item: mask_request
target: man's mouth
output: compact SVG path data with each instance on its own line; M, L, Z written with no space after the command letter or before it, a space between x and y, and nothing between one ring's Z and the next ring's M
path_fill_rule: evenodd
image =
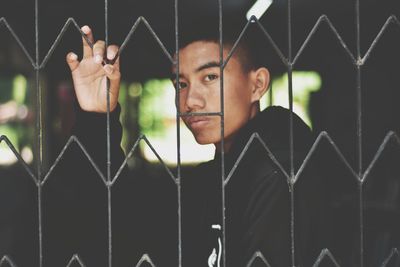
M186 119L186 122L189 128L194 130L199 129L203 127L208 123L210 119L208 117L200 116L194 116Z

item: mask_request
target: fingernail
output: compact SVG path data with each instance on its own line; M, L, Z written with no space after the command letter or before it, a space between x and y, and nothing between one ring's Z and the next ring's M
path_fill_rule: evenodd
M107 55L107 58L111 60L115 57L115 53L111 52L110 51Z
M73 60L77 60L78 58L76 54L72 53L70 53L69 58Z
M102 63L103 59L100 55L96 55L94 59L95 62L99 64Z
M107 74L112 74L114 70L114 68L110 65L106 65L104 68Z
M89 26L86 25L82 27L81 30L86 34L87 34L91 31L90 30Z

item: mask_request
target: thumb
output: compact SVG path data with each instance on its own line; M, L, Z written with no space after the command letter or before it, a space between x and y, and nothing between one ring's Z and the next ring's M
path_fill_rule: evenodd
M121 75L119 69L114 66L110 64L107 64L103 66L106 75L110 80L110 82L115 83L119 83L120 77Z
M71 52L67 54L66 59L68 65L72 73L79 65L78 57L75 53Z
M107 77L110 81L110 92L115 95L118 96L119 89L120 83L120 79L121 75L119 69L114 66L109 64L105 64L103 68Z

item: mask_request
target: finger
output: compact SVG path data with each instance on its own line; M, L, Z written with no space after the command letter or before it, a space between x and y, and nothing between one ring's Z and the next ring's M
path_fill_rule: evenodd
M117 45L109 45L107 48L107 59L111 61L115 59L115 58L118 54L119 48Z
M111 85L114 83L118 83L119 84L120 77L120 73L118 69L116 69L114 65L109 64L105 64L103 68L107 77L108 78L109 78ZM113 86L109 86L112 87L114 87Z
M110 104L110 110L114 109L117 103L118 99L120 84L120 72L113 65L107 64L103 67L105 72L105 73L110 82L109 91L110 92L110 96L112 96Z
M115 45L110 45L107 49L107 58L114 67L115 69L119 70L119 47Z
M93 56L92 47L94 40L92 31L89 26L86 25L81 28L81 29L84 34L85 34L86 38L84 38L82 35L83 49L83 57L86 58L91 57ZM88 40L88 41L85 39L87 38ZM89 41L91 44L88 43L88 42Z
M101 64L103 61L105 54L104 56L105 50L105 42L101 40L100 40L96 42L93 47L93 53L94 61L99 64Z
M120 69L120 54L117 54L117 58L116 56L115 61L113 65L115 69L119 71Z
M66 59L67 63L70 68L71 72L73 72L79 65L78 57L75 53L71 52L67 54Z

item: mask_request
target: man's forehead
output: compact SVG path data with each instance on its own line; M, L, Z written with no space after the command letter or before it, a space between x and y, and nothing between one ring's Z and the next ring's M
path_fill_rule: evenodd
M195 71L199 68L203 66L207 65L207 67L218 67L220 60L220 48L219 44L213 41L195 41L180 49L179 54L180 72L189 71ZM171 67L174 74L176 72L176 68L175 64ZM224 58L228 52L224 47ZM176 54L174 56L175 63L177 59ZM217 64L213 63L217 62Z

